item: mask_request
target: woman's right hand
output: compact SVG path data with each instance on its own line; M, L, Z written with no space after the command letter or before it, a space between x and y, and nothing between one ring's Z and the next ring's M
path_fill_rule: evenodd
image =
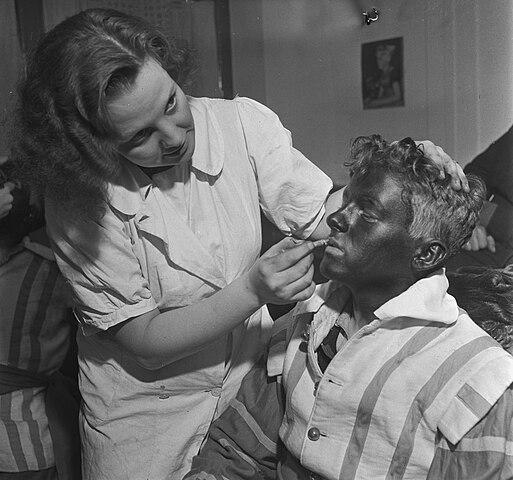
M297 240L287 236L268 250L257 260L248 273L248 286L257 297L261 303L285 304L292 303L308 299L313 293L316 285L313 281L313 249L326 244L324 240L310 241Z

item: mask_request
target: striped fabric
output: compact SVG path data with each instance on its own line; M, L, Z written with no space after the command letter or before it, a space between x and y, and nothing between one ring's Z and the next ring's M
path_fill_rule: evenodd
M245 377L236 398L231 401L228 408L218 421L213 423L201 455L194 458L191 472L186 478L202 479L206 480L241 479L261 480L274 478L279 448L278 430L284 411L281 385L276 377L268 379L264 362L262 358Z
M505 480L513 478L513 388L509 386L507 390L482 421L478 423L455 445L450 444L443 436L438 439L435 456L429 471L428 480L451 479L484 479Z
M278 478L283 480L318 479L434 479L511 478L512 459L511 426L513 411L510 386L513 381L513 358L459 310L453 298L446 295L447 281L442 273L419 282L375 312L377 319L351 336L322 373L315 357L316 349L334 324L348 299L347 294L329 284L319 288L317 295L291 312L288 319L278 321L271 345L267 367L275 375L282 373L286 402L284 415L280 421L280 395L269 388L270 379L254 372L245 379L238 396L239 406L228 411L213 424L208 442L193 463L194 469L189 478L201 479L200 472L226 475L228 464L234 473L251 464L260 476L227 476L233 480L245 478ZM270 455L269 442L277 442L276 429L281 420L279 435L287 450L280 452L276 472L261 468L262 448ZM500 473L496 477L481 475L486 467ZM254 403L258 395L260 408L243 408ZM285 358L280 350L286 348Z
M67 299L65 285L52 258L51 251L40 245L36 246L37 254L29 249L31 245L27 244L29 248L25 248L0 267L0 363L37 373L51 374L60 367L67 352L70 327L66 321L67 311ZM45 469L54 466L54 457L44 404L44 388L27 388L0 395L0 472L16 472Z
M420 281L376 311L376 319L351 337L322 374L316 362L315 351L339 315L322 306L312 313L306 304L303 313L296 312L296 328L289 342L283 375L287 398L287 406L280 434L287 448L305 467L327 479L425 478L433 458L437 431L441 431L450 441L456 442L485 415L513 380L513 359L463 312L459 310L453 299L445 294L447 283L444 275L439 274ZM334 303L329 297L343 298L343 293L329 291L330 286L324 286L319 293L329 292L326 304ZM304 349L302 333L310 323L308 347ZM308 433L317 428L320 436L312 440ZM469 396L470 386L481 395ZM471 404L465 406L462 397Z

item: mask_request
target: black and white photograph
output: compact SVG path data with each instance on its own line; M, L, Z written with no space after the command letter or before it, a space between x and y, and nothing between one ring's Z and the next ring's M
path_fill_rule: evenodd
M505 0L0 0L0 480L512 480L513 474L513 1Z
M366 43L362 44L361 54L362 64L362 86L363 108L367 109L404 106L403 50L403 39L400 37L374 42Z

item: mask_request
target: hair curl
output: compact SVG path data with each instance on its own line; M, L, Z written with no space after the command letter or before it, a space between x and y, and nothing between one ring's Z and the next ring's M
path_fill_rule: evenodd
M119 157L112 144L116 134L107 114L107 103L129 89L143 65L151 58L159 63L175 81L182 85L195 67L191 51L170 43L156 28L142 19L113 10L101 9L88 9L68 18L45 35L29 58L24 77L20 82L16 120L10 158L16 163L16 176L23 183L43 193L47 199L71 213L100 216L105 209L108 183L115 182L119 167Z
M449 272L447 276L449 280L449 287L448 292L456 298L457 302L477 324L506 349L512 350L513 344L513 272L502 269L478 266L462 267L455 272Z
M402 199L407 208L409 233L414 240L425 240L436 239L442 241L447 246L447 258L457 252L469 238L477 222L479 213L482 207L485 194L484 183L477 177L470 175L468 177L470 192L457 191L452 188L448 176L441 180L439 166L423 152L422 145L417 146L411 138L388 144L379 134L366 137L357 137L352 144L350 156L351 160L347 163L352 177L363 177L376 170L386 171L402 186Z

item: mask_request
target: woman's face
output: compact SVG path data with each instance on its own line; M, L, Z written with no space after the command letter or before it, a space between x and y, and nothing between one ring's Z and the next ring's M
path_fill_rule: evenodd
M168 166L188 162L192 157L195 145L194 136L194 124L187 98L181 89L161 66L153 60L148 60L141 69L130 91L120 96L107 104L107 109L111 119L120 137L117 141L117 149L126 159L139 166L148 167Z

